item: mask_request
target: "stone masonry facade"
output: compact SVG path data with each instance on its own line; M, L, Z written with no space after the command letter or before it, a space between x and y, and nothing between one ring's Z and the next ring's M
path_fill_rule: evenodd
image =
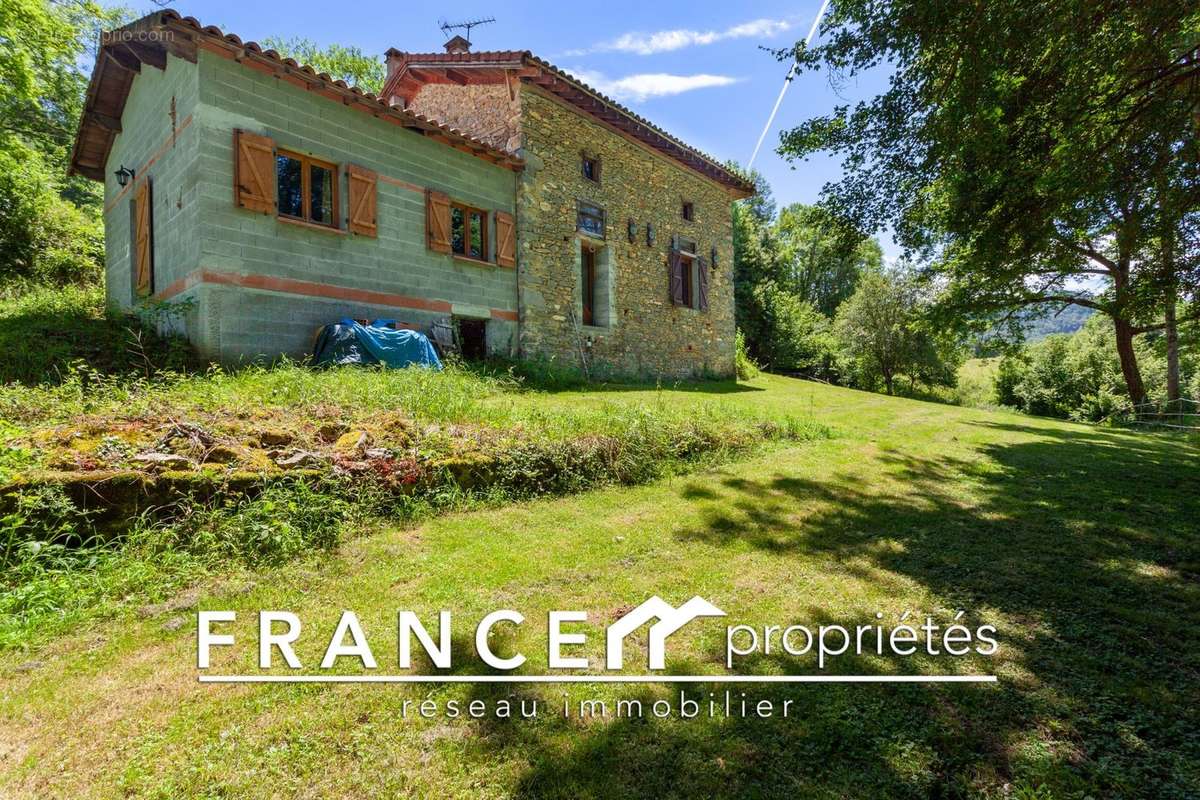
M503 139L527 162L519 179L517 202L519 320L520 356L587 368L592 375L679 378L732 375L734 368L734 308L731 197L722 186L627 138L533 86L467 85L434 84L423 87L410 103L411 109L497 143ZM672 246L681 241L693 246L708 271L708 309L671 304L668 259ZM595 248L598 265L597 325L582 325L581 248ZM604 210L607 223L603 239L578 232L577 217L581 201ZM583 155L600 162L599 182L583 176ZM692 221L683 219L682 206L686 200L694 210ZM646 234L652 225L654 242Z

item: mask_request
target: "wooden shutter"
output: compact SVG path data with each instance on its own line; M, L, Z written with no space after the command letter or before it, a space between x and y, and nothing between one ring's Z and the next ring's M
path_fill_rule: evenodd
M448 195L429 189L426 194L427 204L427 234L428 248L436 252L451 253L450 216L450 201Z
M348 207L349 211L348 230L353 233L371 237L377 237L377 173L352 164L347 166L349 196Z
M707 311L709 306L708 289L708 264L705 258L699 258L697 261L697 308L702 311Z
M498 211L495 214L496 244L496 258L498 266L509 267L515 267L516 263L515 254L515 229L513 216L504 212Z
M134 266L135 282L135 292L138 297L147 297L153 292L153 257L151 192L149 180L145 178L138 189L135 198Z
M235 162L234 174L235 202L239 207L258 212L270 214L275 212L277 201L275 175L275 145L271 138L241 130L234 130Z
M685 261L678 250L672 249L669 255L669 282L671 303L675 305L684 305L684 291L683 272Z

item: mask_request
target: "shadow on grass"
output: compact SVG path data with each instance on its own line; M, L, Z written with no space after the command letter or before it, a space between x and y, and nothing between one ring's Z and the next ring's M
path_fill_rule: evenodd
M616 719L591 725L567 721L488 733L486 748L529 761L515 794L521 797L863 797L1183 798L1200 796L1200 503L1200 463L1185 443L1089 429L1059 429L986 422L1014 436L1012 443L981 445L976 458L883 456L885 474L897 480L881 486L856 485L854 474L819 482L784 474L680 487L705 512L704 524L679 533L680 540L777 553L797 551L870 581L915 581L952 608L989 610L1007 620L998 635L1010 666L996 685L868 685L731 687L757 700L793 701L789 719ZM774 657L742 664L750 671L813 672L815 664ZM839 660L840 672L874 672L892 665ZM812 626L827 621L825 610L812 607L802 621ZM943 658L924 667L943 673L955 667ZM684 689L699 699L720 686ZM673 663L682 672L698 665Z

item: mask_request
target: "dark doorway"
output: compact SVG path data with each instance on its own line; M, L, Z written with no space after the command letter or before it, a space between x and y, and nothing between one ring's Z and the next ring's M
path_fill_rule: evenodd
M457 319L457 325L458 341L461 357L465 360L477 361L486 358L486 321L475 319Z
M582 324L590 326L595 325L595 308L596 258L596 251L585 245L581 251L581 266Z

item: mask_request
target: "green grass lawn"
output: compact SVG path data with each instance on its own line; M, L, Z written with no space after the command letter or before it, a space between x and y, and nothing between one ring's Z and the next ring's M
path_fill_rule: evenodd
M755 414L809 415L835 430L831 438L771 448L748 460L666 481L443 517L416 526L387 528L278 569L211 580L171 604L94 623L28 653L0 653L0 796L303 797L810 797L1179 798L1200 796L1200 466L1194 444L1178 438L1131 434L1006 413L931 404L764 376L748 384L702 384L678 389L496 394L480 399L481 413L503 418L661 398L682 408L713 403ZM528 622L498 647L524 651L528 673L544 670L547 610L587 609L593 634L581 651L599 663L603 626L654 593L676 604L698 593L746 624L853 622L908 612L948 619L959 609L998 628L998 656L960 660L863 658L838 662L838 672L985 671L1000 676L993 685L764 685L733 688L756 700L793 701L789 719L566 719L550 713L534 721L404 716L405 700L616 698L678 698L678 686L221 686L196 682L194 608L235 608L246 644L213 662L223 671L255 670L251 615L259 609L292 609L306 622L297 653L312 667L343 608L358 611L384 671L394 671L395 610L412 608L427 620L444 607L466 622L496 608L518 608ZM714 647L717 626L693 625L670 640L668 669L677 672L721 673ZM770 656L742 666L755 672L817 673L816 659ZM462 628L455 644L470 649L471 628Z

